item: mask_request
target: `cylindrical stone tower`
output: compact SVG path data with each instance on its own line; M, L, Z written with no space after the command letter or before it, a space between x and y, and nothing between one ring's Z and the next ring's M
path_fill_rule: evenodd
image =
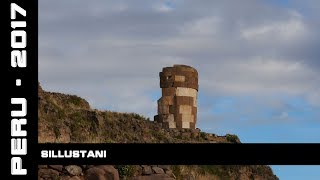
M183 65L175 65L172 67L166 67L159 73L160 79L160 86L162 89L162 97L158 101L158 114L154 118L156 122L162 123L163 127L170 128L179 128L177 129L187 128L196 129L197 111L197 105L198 83L198 74L197 70L189 66Z

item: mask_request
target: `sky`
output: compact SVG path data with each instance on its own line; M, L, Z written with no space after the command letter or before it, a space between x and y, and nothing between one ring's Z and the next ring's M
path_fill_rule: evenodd
M198 128L218 135L237 134L243 143L265 142L279 143L284 142L320 142L320 48L320 0L245 0L239 3L229 0L222 1L214 0L193 1L189 0L119 0L115 1L103 0L86 1L82 0L55 1L39 0L39 81L45 90L73 94L83 97L96 109L139 113L151 119L157 114L157 101L161 95L159 84L159 73L163 67L179 64L191 65L199 71ZM276 170L278 174L283 174L284 179L290 176L284 172L298 173L297 168L306 173L309 168L296 166L287 166ZM320 171L320 167L310 168Z

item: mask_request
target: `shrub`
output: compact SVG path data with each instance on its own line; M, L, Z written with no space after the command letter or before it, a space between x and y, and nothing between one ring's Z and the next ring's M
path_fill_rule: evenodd
M132 113L132 115L134 119L145 120L146 118L145 117L141 115L136 113Z
M118 170L119 174L119 177L123 179L123 178L128 177L132 177L134 174L135 170L134 166L130 165L117 165L114 167Z
M75 105L77 106L81 105L82 99L80 97L74 96L70 96L70 102Z
M206 133L202 132L200 132L200 136L202 139L206 139Z
M239 136L228 134L226 136L226 140L232 143L238 143L240 141L238 137Z

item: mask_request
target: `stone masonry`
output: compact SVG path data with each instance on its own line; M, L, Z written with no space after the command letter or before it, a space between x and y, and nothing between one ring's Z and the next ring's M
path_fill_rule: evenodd
M158 114L154 118L156 122L162 123L163 127L168 128L175 128L180 129L187 128L196 129L197 111L197 105L198 83L198 74L197 70L189 66L183 65L175 65L172 67L166 67L159 73L160 79L160 86L162 89L162 97L158 101Z

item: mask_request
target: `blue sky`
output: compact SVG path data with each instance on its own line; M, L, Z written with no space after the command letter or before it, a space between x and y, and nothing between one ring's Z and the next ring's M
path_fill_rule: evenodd
M199 73L198 127L204 131L222 135L229 133L238 135L242 142L320 142L320 50L320 33L320 1L308 0L303 1L293 0L247 0L237 4L232 1L222 1L204 0L200 2L184 0L141 0L131 1L123 0L113 1L97 0L88 2L83 0L58 1L40 0L39 5L39 79L44 89L79 95L88 100L91 106L98 109L140 113L152 119L157 112L157 100L160 96L160 92L158 72L164 67L176 64L186 64L195 67ZM282 179L293 179L292 175L308 177L303 179L318 179L319 166L272 166L276 173Z
M286 166L276 166L274 165L270 167L272 167L273 171L279 178L279 179L290 180L299 180L303 179L308 180L318 180L319 178L319 172L320 166L296 166L298 165L292 166L294 165Z
M221 121L218 127L212 125L210 120L199 123L200 129L207 129L207 131L219 134L224 134L227 132L237 134L243 142L259 143L260 142L288 142L297 143L310 142L315 143L320 142L319 129L320 126L318 109L309 104L303 97L289 97L283 96L269 97L266 105L260 103L257 97L243 96L237 97L231 96L227 97L225 96L217 98L213 100L207 99L203 99L200 95L199 104L200 102L199 109L203 101L215 101L207 112L203 112L206 116L213 117L218 121ZM277 104L279 100L287 104ZM265 98L260 100L265 102ZM242 106L249 103L251 105Z

